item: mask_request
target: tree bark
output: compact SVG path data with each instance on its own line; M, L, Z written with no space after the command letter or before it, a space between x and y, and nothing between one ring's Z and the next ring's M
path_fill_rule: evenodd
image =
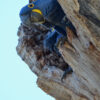
M61 78L63 74L63 70L60 69L54 66L45 66L41 69L40 63L36 60L36 56L35 52L32 48L32 47L26 45L26 41L27 39L30 43L28 44L31 44L30 35L25 34L25 32L26 28L22 26L19 28L18 34L19 38L19 42L17 48L18 55L28 64L30 68L38 77L37 83L40 88L44 91L58 100L100 100L100 0L58 0L67 16L73 24L76 29L77 35L77 37L73 32L73 31L68 28L66 28L67 30L68 42L65 42L64 45L59 44L59 49L65 61L72 67L74 72L66 77L63 82L61 82ZM39 26L37 27L33 27L33 29L35 29L42 34L47 31L47 29L43 27ZM31 30L26 32L26 33L30 33Z
M76 28L78 37L75 37L73 33L69 30L68 31L68 38L73 47L75 51L74 52L69 50L69 52L66 48L60 49L66 61L68 61L71 66L73 67L74 71L86 79L90 83L100 92L100 24L99 26L100 22L100 4L99 6L100 1L99 0L93 1L95 0L70 0L62 1L64 0L59 0L64 10L68 17L72 22L75 27Z

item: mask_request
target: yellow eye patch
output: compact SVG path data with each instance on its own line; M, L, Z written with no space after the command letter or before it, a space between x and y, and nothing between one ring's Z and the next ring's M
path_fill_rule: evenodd
M34 4L29 4L28 6L29 8L33 8L34 6Z
M32 12L35 12L41 14L39 15L43 15L41 11L38 9L33 9Z

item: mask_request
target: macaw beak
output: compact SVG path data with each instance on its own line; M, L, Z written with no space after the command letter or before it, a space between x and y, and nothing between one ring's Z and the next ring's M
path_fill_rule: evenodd
M30 27L32 23L31 23L30 19L30 15L28 14L24 14L26 15L20 15L20 19L23 25Z
M36 23L41 24L45 22L45 20L42 13L39 9L32 9L30 12L30 10L26 12L25 11L25 7L23 10L23 7L20 13L20 18L23 25L24 23L24 25L29 27L33 24Z
M35 12L32 11L31 13L30 20L32 23L40 23L41 24L45 22L45 20L42 14Z
M20 18L21 21L23 25L28 26L32 25L31 24L30 17L30 10L28 10L26 6L22 8L19 14ZM27 9L27 10L26 11L26 9Z

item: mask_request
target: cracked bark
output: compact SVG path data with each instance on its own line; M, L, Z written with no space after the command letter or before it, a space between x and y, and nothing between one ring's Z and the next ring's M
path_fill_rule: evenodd
M62 83L61 80L60 80L63 74L63 70L54 66L49 66L45 65L41 69L41 63L43 66L43 60L42 58L39 62L36 58L37 55L31 46L27 46L28 44L26 43L28 40L29 45L33 44L32 43L32 37L31 39L32 34L29 35L30 31L34 30L42 33L43 35L48 30L42 26L34 26L31 30L27 31L25 27L21 26L18 31L19 41L17 48L17 51L21 58L27 63L30 68L38 77L37 83L40 88L44 91L58 100L100 100L100 0L58 0L67 16L71 21L75 27L77 32L77 38L71 30L67 28L68 36L69 43L66 42L64 45L59 45L59 49L65 61L73 68L74 72L66 77L66 79Z

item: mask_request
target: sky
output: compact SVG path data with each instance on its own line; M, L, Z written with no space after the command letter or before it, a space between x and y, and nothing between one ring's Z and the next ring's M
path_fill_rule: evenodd
M20 57L17 55L16 48L18 42L17 31L20 24L19 13L21 8L28 3L28 0L1 0L0 5L0 100L44 100L53 100L55 99L45 93L36 85L36 81L37 77L33 74L26 64L22 61Z

